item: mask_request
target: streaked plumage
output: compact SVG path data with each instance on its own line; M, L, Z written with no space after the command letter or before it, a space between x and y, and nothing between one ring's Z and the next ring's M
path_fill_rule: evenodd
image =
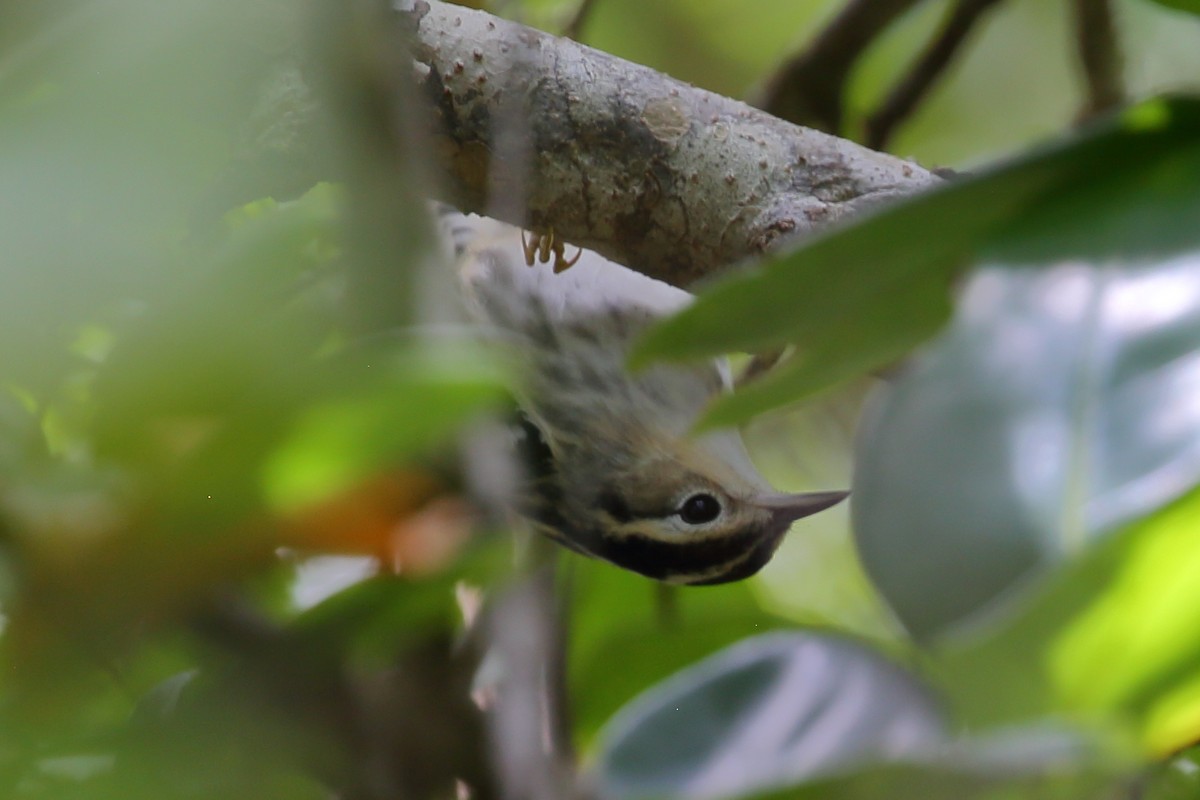
M786 495L775 492L753 466L737 430L726 430L695 437L688 433L711 397L730 388L729 368L720 360L697 366L660 365L631 376L624 367L629 345L651 322L688 304L692 295L585 252L577 264L558 275L546 264L526 266L519 230L492 220L446 212L442 218L459 257L462 280L474 314L520 354L524 374L519 392L526 417L524 454L532 472L522 511L545 533L570 548L665 582L695 584L719 583L749 577L767 563L792 521L838 503L845 492Z

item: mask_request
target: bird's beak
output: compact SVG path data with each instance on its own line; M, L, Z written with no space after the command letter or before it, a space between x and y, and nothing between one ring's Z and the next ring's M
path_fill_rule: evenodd
M849 491L831 491L825 492L790 494L769 494L756 499L755 504L772 512L777 521L789 523L796 520L822 511L839 503L849 495Z

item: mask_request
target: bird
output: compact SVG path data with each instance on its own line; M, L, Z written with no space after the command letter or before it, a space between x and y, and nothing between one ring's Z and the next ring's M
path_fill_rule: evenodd
M531 244L520 229L492 219L440 207L441 226L451 244L467 309L488 336L508 346L517 365L515 394L521 411L515 448L527 472L514 505L536 530L571 550L669 584L712 585L749 578L767 564L793 522L841 502L848 492L830 491L794 494L777 492L753 465L739 431L732 428L693 434L692 430L709 401L732 388L730 367L724 358L696 364L657 364L631 374L625 363L633 343L650 325L690 304L693 295L610 261L587 249L565 259L562 246L535 235Z

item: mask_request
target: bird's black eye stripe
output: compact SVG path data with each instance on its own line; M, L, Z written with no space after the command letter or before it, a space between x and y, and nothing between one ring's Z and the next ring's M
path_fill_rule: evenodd
M623 501L617 492L612 490L605 490L597 497L597 505L618 523L625 524L630 522L635 518L627 503Z
M516 445L516 456L530 472L531 477L539 478L547 477L555 472L554 456L539 429L525 414L520 413L516 420L518 435Z
M683 522L692 525L703 524L714 520L721 514L721 503L709 493L698 493L690 496L683 502L678 513Z

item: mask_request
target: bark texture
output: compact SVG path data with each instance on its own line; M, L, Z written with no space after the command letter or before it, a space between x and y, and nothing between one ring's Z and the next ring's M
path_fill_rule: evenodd
M477 211L593 250L655 278L685 287L727 265L763 253L782 238L810 232L886 199L920 190L940 179L919 166L830 135L790 124L742 103L694 87L605 53L473 10L429 0L402 0L398 9L413 34L416 78L436 112L433 150L445 200L465 210Z

